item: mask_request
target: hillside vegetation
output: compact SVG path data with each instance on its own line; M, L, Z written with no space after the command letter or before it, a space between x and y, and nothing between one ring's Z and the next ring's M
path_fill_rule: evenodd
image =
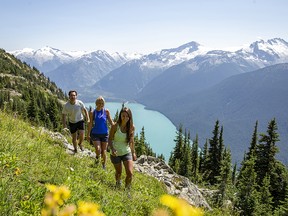
M106 172L101 168L95 166L95 161L91 158L67 154L61 143L54 140L47 134L43 128L32 127L27 123L4 113L0 111L0 176L1 180L0 187L0 215L39 215L44 205L44 197L47 190L45 185L50 184L59 186L64 185L68 187L71 192L71 196L67 204L75 203L82 201L97 203L101 206L101 210L107 215L150 215L152 210L160 206L159 198L166 192L163 185L154 178L137 173L135 175L131 196L123 188L115 190L114 169L111 163L108 163Z
M56 130L60 130L60 121L62 105L61 102L67 98L62 91L58 87L35 68L32 68L26 64L17 59L13 56L1 49L0 50L0 109L12 113L15 115L19 115L23 118L35 124L39 124L48 128Z

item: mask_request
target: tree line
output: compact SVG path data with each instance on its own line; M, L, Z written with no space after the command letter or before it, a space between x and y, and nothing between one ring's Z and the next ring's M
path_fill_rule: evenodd
M169 164L175 172L188 178L195 183L207 186L217 191L213 196L211 200L214 206L221 208L227 204L227 202L231 202L230 209L236 215L288 215L288 174L286 166L276 159L276 155L279 150L276 144L280 140L277 131L278 129L276 119L272 119L268 124L266 133L258 133L258 121L256 121L249 149L245 152L241 165L237 170L237 164L232 165L231 150L224 145L223 130L223 126L220 126L219 120L216 121L211 138L206 140L202 150L199 148L198 135L190 142L190 132L183 131L183 126L180 125L175 137L175 147L169 158Z

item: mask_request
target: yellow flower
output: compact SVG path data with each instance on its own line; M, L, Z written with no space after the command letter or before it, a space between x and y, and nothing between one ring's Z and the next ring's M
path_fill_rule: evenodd
M76 213L76 209L75 205L70 205L68 206L67 206L63 209L60 211L58 216L69 216L74 215L75 211Z
M57 186L55 185L47 184L46 187L49 191L54 192L57 190Z
M190 204L183 199L177 198L170 195L164 195L160 198L160 202L164 205L170 208L174 212L176 216L200 216L204 215L204 213L202 209L191 206Z
M70 197L70 191L66 186L62 186L58 187L54 185L53 185L50 184L46 185L47 189L52 193L52 197L53 201L57 202L59 206L62 206L66 200Z
M21 174L21 171L19 167L18 166L15 170L15 175L17 175L17 176Z
M101 211L98 211L100 207L99 205L95 203L79 201L78 206L78 215L81 216L104 216L104 213L100 212Z
M47 206L47 207L52 208L56 207L57 206L57 202L53 199L53 197L52 193L47 193L45 197L44 202Z

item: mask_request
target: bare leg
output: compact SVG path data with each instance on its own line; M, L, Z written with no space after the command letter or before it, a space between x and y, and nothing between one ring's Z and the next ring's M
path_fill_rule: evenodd
M78 142L78 146L79 145L81 150L83 151L84 150L82 144L82 143L84 139L84 130L79 130Z
M95 148L96 158L99 158L101 153L101 142L99 141L93 141L94 146Z
M120 187L122 168L122 163L117 163L119 164L114 164L115 172L116 186Z
M126 173L125 184L125 188L126 188L130 189L133 175L133 162L132 160L128 160L123 162L124 164L125 169Z
M106 165L107 155L106 153L107 151L108 142L101 142L101 150L102 164L102 165L104 169Z
M77 132L74 133L70 135L72 135L72 141L74 149L74 152L77 152Z

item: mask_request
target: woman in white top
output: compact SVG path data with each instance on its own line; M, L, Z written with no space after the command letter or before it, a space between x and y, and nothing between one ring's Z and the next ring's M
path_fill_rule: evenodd
M136 155L134 147L134 134L135 128L133 122L132 113L130 109L126 107L123 107L120 112L118 118L117 123L112 126L109 133L109 137L108 141L111 152L110 158L115 168L115 172L116 186L120 188L121 184L122 162L124 166L126 174L125 183L125 188L130 188L132 180L133 172L133 160L136 161Z

